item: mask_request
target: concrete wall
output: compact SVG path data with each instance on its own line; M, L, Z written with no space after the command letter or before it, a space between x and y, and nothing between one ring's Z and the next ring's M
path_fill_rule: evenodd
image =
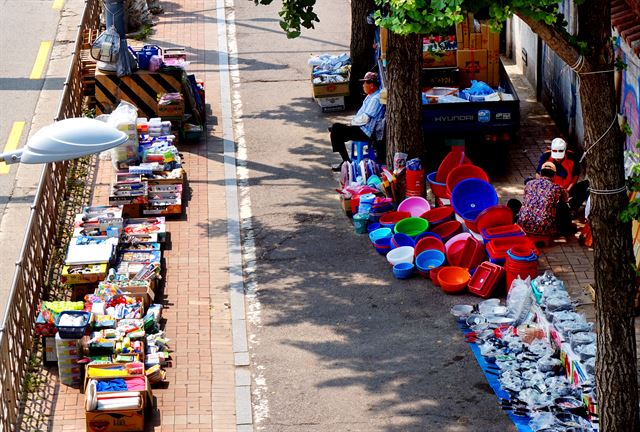
M533 87L536 88L537 76L537 45L538 36L521 20L515 15L512 21L512 52L513 58Z

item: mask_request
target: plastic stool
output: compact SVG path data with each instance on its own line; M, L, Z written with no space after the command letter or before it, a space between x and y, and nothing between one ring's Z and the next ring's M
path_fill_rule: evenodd
M545 247L549 247L551 244L553 240L553 236L549 235L536 235L528 233L525 235L537 246L542 245Z
M367 152L366 157L372 160L372 161L376 161L374 147L372 143L367 141L352 141L351 148L351 158L354 163L358 164L365 158L364 149L367 146Z

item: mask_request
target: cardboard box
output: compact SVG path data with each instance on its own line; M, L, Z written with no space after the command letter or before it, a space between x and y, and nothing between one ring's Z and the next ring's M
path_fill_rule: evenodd
M76 284L89 284L102 281L106 277L107 271L107 264L104 263L100 264L65 265L62 270L61 283L71 285Z
M460 71L460 88L466 88L470 86L470 80L487 81L487 50L457 50L457 64Z
M487 62L487 82L490 86L495 87L499 85L499 78L500 56L499 52L500 42L500 33L489 32L488 37Z
M164 118L179 119L183 119L185 109L184 100L182 97L179 99L164 102L162 101L158 101L157 108L156 112L158 117Z
M323 83L317 84L313 83L313 69L311 75L312 93L314 98L332 97L347 96L349 95L349 73L346 78L346 81L338 83Z
M448 50L446 51L423 51L423 57L422 64L423 68L431 68L452 67L456 66L456 50Z
M464 48L462 49L469 49L469 43L470 45L469 36L470 31L469 28L469 22L466 16L465 18L459 25L461 29L462 36L461 43L459 40L458 45L458 50L460 50L462 45Z
M139 407L132 409L126 409L95 411L85 411L86 432L143 432L145 429L145 418L146 396L145 392L141 392L141 403Z
M460 49L466 49L467 47L465 44L463 28L463 25L464 21L456 25L456 38L457 48Z
M489 36L490 30L488 24L484 23L481 23L481 43L479 48L484 49L489 49Z
M474 50L479 48L476 42L477 42L476 33L470 33L469 36L469 49L470 49Z
M334 112L343 111L345 108L345 101L344 96L339 96L337 97L328 97L316 98L317 102L321 108L322 112Z
M147 286L126 286L121 288L122 293L128 296L143 297L145 304L145 310L154 302L155 294L150 284L145 285Z

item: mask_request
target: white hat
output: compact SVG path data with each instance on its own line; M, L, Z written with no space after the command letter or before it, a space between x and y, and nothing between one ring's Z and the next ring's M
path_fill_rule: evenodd
M565 153L567 148L567 144L565 140L561 138L554 138L551 143L551 157L554 159L562 159L565 157Z

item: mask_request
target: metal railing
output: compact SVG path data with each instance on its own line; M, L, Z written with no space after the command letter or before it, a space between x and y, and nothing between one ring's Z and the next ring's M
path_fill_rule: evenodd
M21 396L34 339L34 322L37 310L50 269L50 262L56 247L55 240L58 227L58 217L67 187L67 176L73 162L60 162L47 165L43 171L31 210L24 241L15 272L7 306L0 329L0 430L7 431L14 430L20 411ZM101 1L97 0L86 0L84 13L78 30L73 57L64 87L56 117L56 120L81 116L83 107L82 84L82 69L79 60L83 35L87 29L98 28L100 20Z

